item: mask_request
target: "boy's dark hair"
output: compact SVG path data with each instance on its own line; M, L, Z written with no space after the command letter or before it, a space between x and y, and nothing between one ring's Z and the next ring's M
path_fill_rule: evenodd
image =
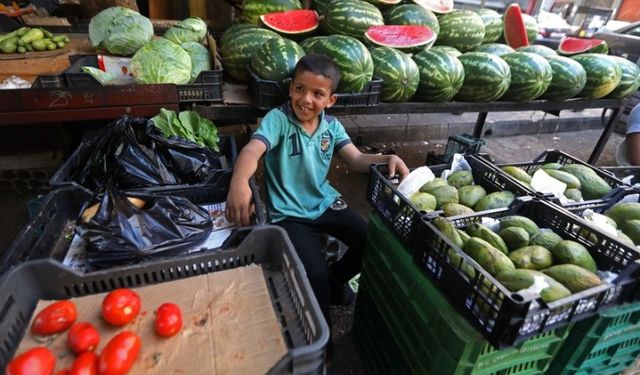
M306 71L326 77L332 81L331 92L334 93L337 89L341 76L340 69L329 56L321 54L307 54L300 59L297 63L294 72L294 77L298 74Z

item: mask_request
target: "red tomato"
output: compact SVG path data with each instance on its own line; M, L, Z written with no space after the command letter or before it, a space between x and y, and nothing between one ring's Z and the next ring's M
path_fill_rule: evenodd
M91 323L85 322L80 322L72 326L68 332L67 339L67 343L70 349L77 355L81 354L88 351L93 351L98 346L100 338L99 333L95 327Z
M63 331L73 324L77 317L77 311L74 303L68 300L60 301L51 304L38 313L33 322L31 329L34 334L41 335L49 335Z
M83 353L76 358L72 365L68 375L98 375L98 355L91 351Z
M47 347L35 347L15 357L6 367L6 375L52 375L55 367L56 359L52 352Z
M100 355L98 361L98 369L100 375L122 375L126 374L136 360L141 348L141 340L139 336L129 331L123 331L111 339L107 344Z
M171 303L164 303L157 310L154 323L155 331L159 336L166 337L172 336L179 332L182 327L182 314L178 305Z
M133 320L139 312L141 307L141 302L139 297L133 290L122 288L120 289L116 289L109 293L104 299L102 305L102 316L107 322L115 326L121 326L126 324Z

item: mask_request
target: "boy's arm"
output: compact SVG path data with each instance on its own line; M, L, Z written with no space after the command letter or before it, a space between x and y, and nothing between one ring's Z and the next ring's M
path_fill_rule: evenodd
M403 161L397 155L379 155L365 154L360 152L351 142L343 147L338 151L339 155L349 164L350 168L357 172L368 173L370 164L375 164L388 163L389 177L393 177L396 173L400 174L400 178L403 179L409 174L409 170Z
M250 225L250 218L255 209L252 200L252 193L249 184L249 180L253 175L257 169L259 158L266 152L267 146L261 141L253 138L241 151L235 164L226 203L226 218L230 221L242 226L246 226Z

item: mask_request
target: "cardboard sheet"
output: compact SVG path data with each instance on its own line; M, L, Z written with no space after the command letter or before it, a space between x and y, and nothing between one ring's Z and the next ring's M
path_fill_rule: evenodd
M287 351L278 321L273 310L261 266L252 265L171 282L142 287L133 289L140 295L142 302L141 312L134 321L123 327L111 327L101 319L100 309L105 293L73 299L78 309L78 322L89 321L101 331L101 339L97 354L101 351L111 337L124 330L130 330L139 334L142 340L141 353L128 375L141 374L193 374L229 375L234 374L265 374ZM183 329L179 334L167 339L157 337L153 330L154 310L164 302L175 302L181 307L183 315ZM66 332L52 337L45 343L58 357L56 370L70 367L75 355L66 348ZM26 333L17 353L44 343L37 342L31 334ZM38 312L48 305L51 301L40 301L35 311Z

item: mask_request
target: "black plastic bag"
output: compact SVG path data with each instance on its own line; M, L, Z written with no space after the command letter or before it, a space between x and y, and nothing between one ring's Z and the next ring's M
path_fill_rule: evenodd
M153 257L175 256L193 248L196 248L208 238L212 230L212 219L207 211L183 197L159 196L136 194L129 195L143 200L146 204L142 209L137 207L121 192L109 187L102 198L96 214L86 222L80 217L75 228L76 233L86 241L86 259L91 269L105 268L133 263Z

